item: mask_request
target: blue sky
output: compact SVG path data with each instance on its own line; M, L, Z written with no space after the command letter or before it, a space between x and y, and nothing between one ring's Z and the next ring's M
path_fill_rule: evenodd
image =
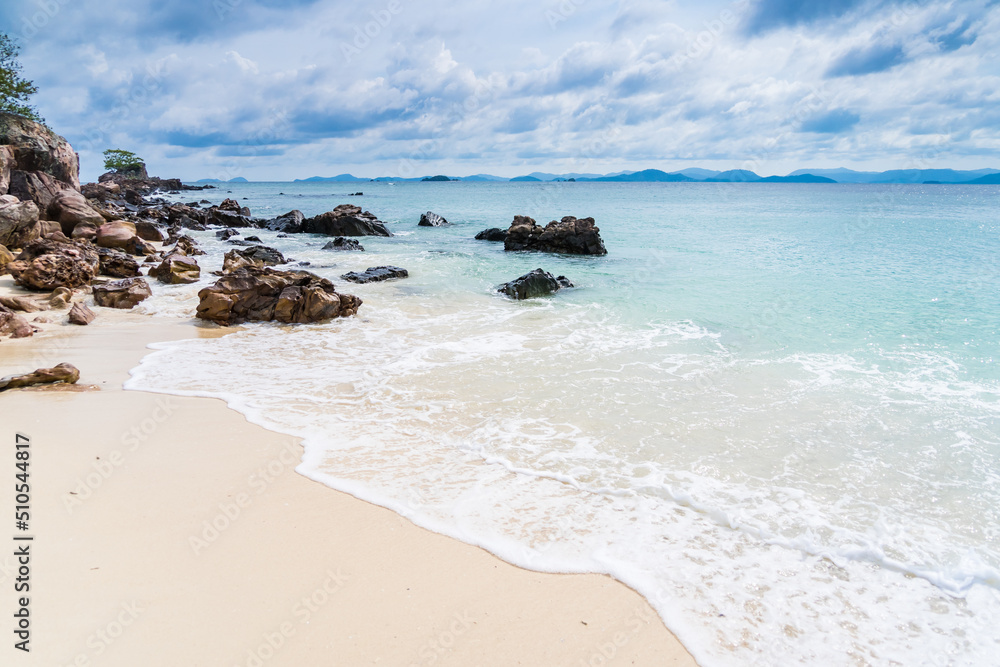
M505 1L377 0L371 2L247 0L5 0L0 11L0 29L20 40L25 73L40 87L35 102L52 127L69 139L81 154L83 178L94 179L102 171L100 153L109 146L136 151L159 176L284 179L351 172L362 176L491 173L509 176L535 171L602 173L626 169L747 168L765 175L786 173L796 168L844 166L863 169L1000 167L1000 0L956 0L951 2L754 0L682 2L667 0L509 0Z

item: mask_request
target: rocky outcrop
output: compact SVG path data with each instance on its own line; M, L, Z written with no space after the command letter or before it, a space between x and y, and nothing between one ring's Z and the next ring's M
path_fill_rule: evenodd
M232 228L228 228L223 230L216 232L216 238L224 241L234 237L235 236L239 236L240 232Z
M64 190L55 195L51 200L46 210L46 218L51 221L59 222L63 232L67 237L72 236L77 224L87 222L100 226L106 222L104 216L89 205L83 194L74 190Z
M355 296L337 293L334 286L330 281L304 271L280 271L270 268L242 268L223 277L213 285L198 292L200 301L196 317L228 326L248 321L277 321L285 323L301 323L322 322L333 318L354 315L363 302Z
M119 278L137 277L141 275L138 262L131 256L121 251L108 248L98 248L99 264L99 274Z
M226 274L242 268L253 267L262 268L266 266L274 266L286 263L286 258L276 249L264 246L254 246L249 248L233 250L225 253L223 270Z
M162 243L166 240L167 236L162 227L151 221L147 220L139 220L135 222L136 235L141 239L150 242Z
M63 191L72 190L70 186L43 172L30 172L18 170L11 172L11 181L8 194L13 195L23 201L32 201L37 205L40 212L44 213L47 209L53 198Z
M337 237L323 246L322 250L353 251L359 251L364 252L364 248L358 241L344 237Z
M372 267L363 272L351 272L341 276L342 279L354 283L363 284L388 280L408 277L408 271L399 267L389 266L381 266L379 267Z
M185 235L180 237L175 241L175 246L171 252L188 256L206 255L205 251L201 250L198 246L197 242L189 236Z
M82 303L78 303L73 305L68 314L68 322L71 324L83 326L89 325L96 317L96 314L88 307Z
M18 201L15 197L3 194L0 198L0 244L12 248L20 248L40 236L39 210L36 204L30 201Z
M202 212L202 220L203 224L208 225L220 226L230 228L248 228L256 226L254 222L249 216L249 209L242 209L247 211L246 215L241 213L222 209L218 207L212 207Z
M130 309L152 295L149 285L143 277L133 277L94 286L93 293L95 304L99 306L120 309Z
M543 228L528 216L515 216L504 243L506 251L540 251L567 254L590 255L605 255L607 252L593 218L578 219L571 216L564 217L561 221L552 221Z
M166 284L189 284L199 282L201 270L197 262L193 258L177 253L170 253L160 264L149 271L149 275Z
M363 212L360 207L345 204L337 206L334 210L303 221L301 225L301 232L320 234L331 236L379 236L388 237L392 235L381 221L369 212Z
M32 373L8 376L0 379L0 391L44 384L74 384L79 380L80 372L75 366L67 363L62 363L53 368L38 369Z
M564 276L556 277L540 268L500 286L497 291L517 300L528 299L548 295L565 288L574 287L573 283Z
M149 243L144 241L137 236L135 225L129 221L118 220L102 224L97 230L94 242L99 247L119 249L133 255L148 255L155 253L155 248Z
M475 236L475 240L483 240L493 242L504 242L507 237L507 230L496 228L491 228L482 231Z
M230 198L226 198L217 208L222 211L232 212L248 218L251 216L250 208L241 206L238 202Z
M268 230L284 233L300 233L304 216L301 211L293 210L278 217L264 223L263 227Z
M0 244L0 276L7 274L7 265L13 261L14 261L14 256L6 246Z
M31 313L48 310L51 308L50 304L43 300L26 296L0 296L0 304L12 310Z
M12 170L16 167L13 150L10 146L0 145L0 195L7 194L9 187Z
M14 170L45 174L75 190L79 190L79 158L67 141L44 125L21 116L0 112L0 145L10 146L15 165L12 169L12 181ZM44 211L45 207L35 200Z
M75 288L88 284L99 271L99 257L96 249L88 242L61 240L48 238L35 240L27 244L19 256L7 268L17 284L32 290L53 290L59 287Z
M35 330L25 319L5 306L0 305L0 336L9 336L13 338L23 338L32 336Z
M418 222L418 226L435 227L442 226L451 224L446 219L439 215L430 211L429 211L421 215L420 221Z

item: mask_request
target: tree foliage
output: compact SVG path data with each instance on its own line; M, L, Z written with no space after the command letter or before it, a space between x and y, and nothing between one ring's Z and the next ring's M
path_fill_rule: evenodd
M120 149L108 149L103 152L105 160L104 165L106 169L112 170L120 172L129 168L143 164L143 160L135 154L129 151Z
M17 114L39 122L44 122L35 108L28 103L29 97L37 92L36 86L30 81L23 78L21 74L22 68L17 58L20 51L19 45L5 33L0 33L0 112Z

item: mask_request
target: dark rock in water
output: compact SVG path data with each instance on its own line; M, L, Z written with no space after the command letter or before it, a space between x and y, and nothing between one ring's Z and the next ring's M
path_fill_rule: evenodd
M381 266L379 267L372 267L363 272L351 272L341 276L342 279L350 282L363 284L367 283L376 282L392 279L408 277L408 271L399 267L389 266Z
M213 225L230 228L246 228L257 226L249 216L249 209L242 209L247 211L247 214L236 212L215 207L212 207L203 212L203 220L206 225Z
M96 305L120 309L130 309L153 294L144 278L136 277L107 283L93 288L93 294Z
M556 277L540 268L498 287L498 291L514 299L520 300L549 295L563 288L575 286L564 276Z
M151 268L148 274L164 284L190 284L199 282L201 270L195 259L178 253L171 253L165 257L159 266Z
M323 250L357 251L364 252L364 248L358 241L344 237L338 237L323 246Z
M175 246L171 252L187 256L205 255L206 253L198 247L197 242L189 236L185 235L177 238Z
M232 250L225 254L223 272L228 273L244 267L255 267L259 268L287 263L286 258L276 249L264 246L256 246L241 250Z
M52 239L38 239L27 244L15 260L7 265L8 272L12 275L17 284L29 289L50 291L60 287L76 288L85 285L91 281L99 270L99 258L97 250L91 243L84 241L72 241L64 238L56 239L54 234Z
M268 230L281 232L286 234L291 233L299 233L301 230L301 226L305 216L299 210L293 210L278 217L264 223L263 228Z
M99 274L119 278L126 278L140 276L139 263L131 256L119 250L108 248L97 248L99 259Z
M232 199L226 198L217 208L221 211L232 212L245 217L250 217L251 213L249 207L241 207L239 203Z
M207 204L211 205L211 202L208 200L202 199L204 200L200 200L199 204Z
M241 234L237 230L230 228L229 228L216 232L216 238L222 240L228 240L233 237Z
M298 266L305 266L303 267L311 266L311 262L307 261L301 261L296 264Z
M260 238L256 236L253 235L245 237L245 240L249 242L261 243L262 242Z
M362 212L362 208L351 205L343 204L338 206L334 210L303 221L300 231L307 233L323 234L329 236L381 236L388 237L392 235L381 221L369 212Z
M233 238L228 240L228 244L232 245L245 247L249 247L255 245L254 243L247 240Z
M363 192L357 192L355 193L349 193L348 196L363 196Z
M429 211L421 215L421 217L418 226L436 227L450 224L448 221L438 214Z
M561 221L552 221L543 228L528 216L516 216L508 232L505 244L505 251L538 251L568 254L593 255L605 255L607 252L593 218L578 219L571 216L564 217Z
M79 380L80 372L75 366L67 363L62 363L53 368L38 369L31 373L19 375L6 376L0 380L0 391L17 388L47 384L74 384Z
M478 233L475 237L476 240L484 240L494 242L504 242L507 237L507 231L499 228L490 228Z
M304 271L280 271L270 268L249 267L240 269L223 277L212 286L200 291L197 317L227 326L249 321L277 321L285 323L308 323L325 321L333 318L354 315L362 304L361 299L352 295L338 294L330 281Z
M289 238L289 234L285 233L279 233L277 236L277 238Z
M162 228L158 225L152 222L145 220L140 220L135 222L136 234L140 239L152 242L164 242L167 237Z

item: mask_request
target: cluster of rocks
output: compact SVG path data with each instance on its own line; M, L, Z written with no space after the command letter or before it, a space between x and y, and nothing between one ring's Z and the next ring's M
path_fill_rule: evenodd
M371 267L362 272L351 272L341 275L342 279L352 283L365 284L373 282L379 282L391 279L407 278L409 274L407 270L399 267L391 266L381 266L377 267Z
M500 286L497 291L506 295L513 299L520 300L546 296L562 289L574 287L573 283L564 276L555 277L550 273L538 268L514 280Z
M591 255L606 255L607 251L593 218L578 219L571 216L564 217L561 221L552 221L543 228L532 218L525 216L516 216L507 232L504 244L505 251L540 251L564 254Z

